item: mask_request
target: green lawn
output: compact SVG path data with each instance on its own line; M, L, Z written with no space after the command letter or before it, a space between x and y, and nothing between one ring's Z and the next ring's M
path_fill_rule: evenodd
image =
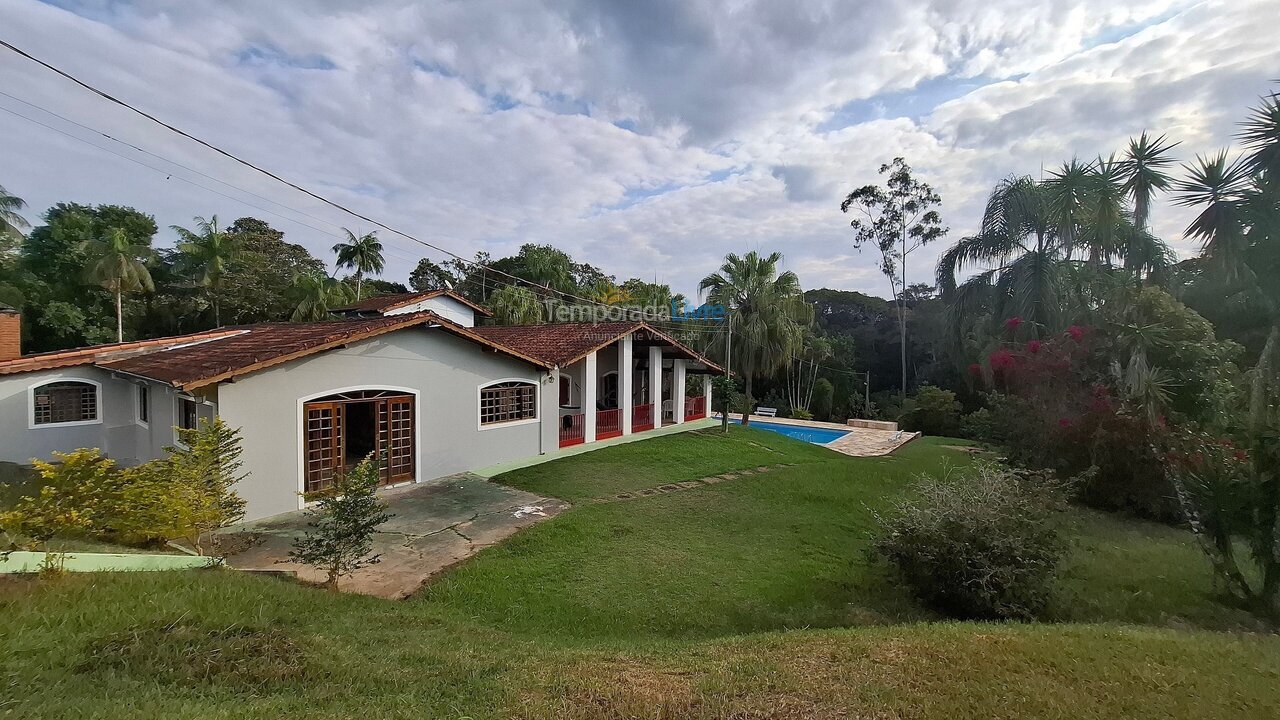
M565 718L1062 717L1280 717L1280 639L1257 630L1254 620L1214 602L1204 559L1182 531L1078 510L1063 518L1079 541L1065 572L1058 624L996 625L942 622L903 596L865 554L870 513L909 488L915 474L963 466L970 458L933 439L917 440L889 458L853 459L765 432L735 428L729 437L705 430L623 445L516 471L497 479L519 487L573 499L577 507L471 559L412 600L399 603L324 593L283 581L222 571L64 577L44 584L22 579L0 583L0 668L5 684L0 713L18 717L246 717ZM784 468L683 491L614 502L591 502L640 489L741 469L787 464Z

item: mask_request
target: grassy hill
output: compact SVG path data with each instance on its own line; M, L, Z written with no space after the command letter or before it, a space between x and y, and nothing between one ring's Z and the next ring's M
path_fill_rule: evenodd
M15 717L352 717L458 718L1171 717L1280 717L1280 641L1249 616L1215 602L1205 562L1185 532L1080 510L1062 517L1076 540L1052 624L1005 625L945 622L908 598L865 553L873 511L910 488L913 476L958 469L971 460L945 440L918 440L889 458L853 459L769 433L735 428L728 437L705 430L614 447L510 473L499 481L572 500L575 508L471 559L405 603L326 593L281 580L217 571L11 580L0 583L0 670L6 682L0 712ZM735 477L648 495L642 490L730 474Z

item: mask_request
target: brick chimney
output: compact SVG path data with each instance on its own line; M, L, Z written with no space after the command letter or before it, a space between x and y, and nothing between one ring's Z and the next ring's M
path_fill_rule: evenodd
M18 311L0 304L0 362L16 359L21 356L21 316Z

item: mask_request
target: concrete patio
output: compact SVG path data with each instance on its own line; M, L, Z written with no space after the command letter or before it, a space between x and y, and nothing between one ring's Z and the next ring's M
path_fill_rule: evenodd
M543 497L493 483L472 474L461 474L426 483L387 490L379 494L387 501L394 516L380 527L374 538L374 552L382 555L380 562L341 579L341 590L391 599L402 599L414 593L432 576L523 529L562 512L570 506L565 501ZM300 580L322 583L325 575L316 569L288 562L288 554L294 539L305 534L307 519L305 513L300 511L228 528L221 532L229 566L239 569L295 573Z

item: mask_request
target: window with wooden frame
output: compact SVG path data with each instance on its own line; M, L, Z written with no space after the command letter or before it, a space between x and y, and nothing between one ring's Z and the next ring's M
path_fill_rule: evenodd
M482 387L480 391L480 424L484 426L537 418L537 387L533 382L509 381Z
M76 381L58 381L39 386L32 390L32 423L38 426L71 423L86 423L98 421L99 403L99 389L97 385L88 382Z

